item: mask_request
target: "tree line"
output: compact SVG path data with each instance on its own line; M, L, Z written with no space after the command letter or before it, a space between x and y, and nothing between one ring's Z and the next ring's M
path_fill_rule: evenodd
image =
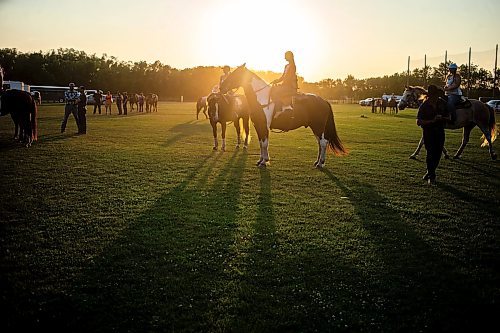
M177 69L157 61L150 63L144 61L134 62L119 61L116 57L106 55L98 56L70 48L62 48L55 50L24 53L14 48L0 49L0 65L5 69L5 79L21 81L33 85L44 85L67 86L69 82L85 86L89 89L99 89L104 91L138 93L157 93L161 100L178 100L180 95L187 101L193 101L201 96L205 96L219 80L222 70L217 66L202 66L184 69ZM404 72L378 77L358 79L349 74L345 79L325 79L318 82L306 82L299 76L299 91L317 94L327 99L360 99L394 93L398 95L402 93L407 82L411 85L422 85L435 84L442 87L447 69L447 64L442 63L437 67L416 68L408 75ZM493 73L476 65L471 65L471 80L468 82L467 65L461 65L459 70L462 74L464 91L470 86L470 97L491 96L493 85ZM268 71L256 71L268 83L282 74ZM500 77L500 69L496 75Z

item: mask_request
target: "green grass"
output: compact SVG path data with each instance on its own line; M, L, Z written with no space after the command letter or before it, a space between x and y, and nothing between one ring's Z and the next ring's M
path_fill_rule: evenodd
M88 135L77 137L74 119L69 120L66 134L58 134L63 106L41 106L39 120L40 140L28 149L12 142L13 125L9 117L0 118L0 243L0 293L2 308L1 332L36 331L46 328L68 332L192 332L276 332L343 331L366 332L477 331L492 324L499 328L500 298L500 165L490 160L487 150L479 147L479 130L474 130L462 161L442 160L438 170L438 186L429 187L420 180L425 171L425 149L417 162L407 159L420 138L420 130L415 124L415 110L405 110L398 116L371 114L369 109L353 105L333 105L339 135L351 152L348 156L339 158L329 153L324 171L311 169L317 153L316 141L308 128L281 134L272 133L270 143L271 164L266 170L254 167L260 153L254 129L249 151L234 150L235 130L229 125L227 152L212 152L211 128L206 120L196 120L194 103L160 103L159 113L126 116L88 116ZM459 148L461 131L447 131L446 146L452 151Z

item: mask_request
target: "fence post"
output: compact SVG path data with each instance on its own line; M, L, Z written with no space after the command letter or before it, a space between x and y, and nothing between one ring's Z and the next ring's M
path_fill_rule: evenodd
M495 96L496 89L497 77L497 69L498 51L498 44L496 44L495 64L494 69L494 73L493 90L493 99Z

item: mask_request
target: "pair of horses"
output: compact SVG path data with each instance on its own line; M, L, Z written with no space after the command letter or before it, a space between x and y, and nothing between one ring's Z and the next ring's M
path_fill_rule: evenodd
M456 159L461 158L463 152L469 140L472 129L477 126L483 134L482 138L483 142L481 146L488 146L490 155L493 161L497 159L497 155L494 150L492 144L495 140L497 136L497 129L495 117L495 110L481 101L470 99L470 106L464 107L458 106L456 112L456 119L452 122L448 122L444 125L446 129L458 129L463 128L463 136L461 145L453 157ZM406 87L399 105L399 109L403 110L410 105L417 105L427 96L427 92L423 87ZM415 152L409 157L414 160L418 155L424 143L422 136ZM446 158L449 157L446 149L442 150ZM442 98L444 98L444 91L441 90Z
M313 165L317 168L322 168L325 164L327 147L338 155L347 153L337 133L332 109L330 103L315 94L299 94L293 98L293 110L287 110L276 114L275 103L270 97L272 87L257 75L246 68L244 64L229 73L220 86L220 93L209 96L208 100L209 118L215 111L215 116L220 117L220 111L224 112L224 107L234 106L235 100L241 98L241 106L248 109L248 114L253 123L258 137L260 148L260 157L257 163L257 167L266 167L270 160L269 151L269 134L272 129L287 131L293 130L303 126L310 127L316 138L318 145L318 156ZM245 98L225 94L230 90L243 87ZM214 121L218 119L213 117Z
M148 93L145 99L146 99L146 112L157 112L158 110L157 106L158 102L158 97L156 94L150 93L149 95Z
M31 146L32 142L37 140L37 105L35 100L31 94L25 91L10 89L12 90L3 90L3 79L4 73L2 67L0 67L0 116L10 114L15 126L15 130L14 139L19 141L28 147Z

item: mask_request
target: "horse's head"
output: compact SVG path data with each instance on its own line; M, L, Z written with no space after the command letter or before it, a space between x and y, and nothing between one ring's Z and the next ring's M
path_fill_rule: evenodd
M243 85L250 79L250 73L245 66L247 64L244 64L238 67L225 78L220 87L220 93L224 94L232 89L238 88Z
M425 89L420 87L416 87L408 86L409 87L405 87L405 90L401 99L398 105L399 110L403 110L406 108L410 106L419 104L419 101L423 98L421 97L427 93Z

